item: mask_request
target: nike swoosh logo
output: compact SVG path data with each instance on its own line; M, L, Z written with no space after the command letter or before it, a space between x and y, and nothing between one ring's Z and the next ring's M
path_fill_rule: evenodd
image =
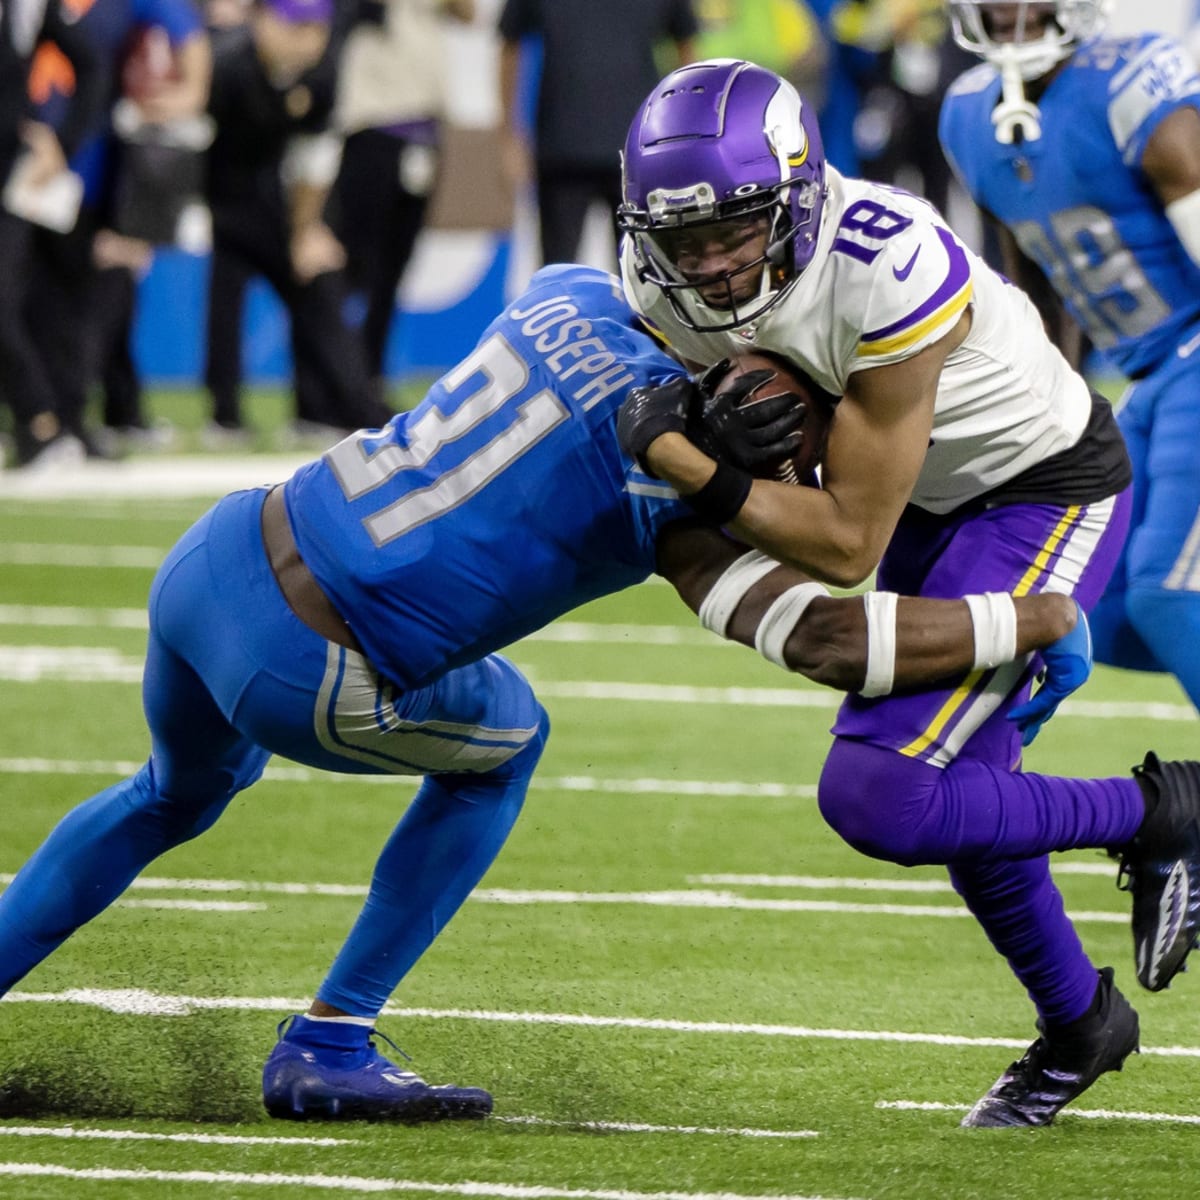
M896 280L902 282L908 278L912 271L921 248L919 245L909 260L903 267L893 267L893 273Z

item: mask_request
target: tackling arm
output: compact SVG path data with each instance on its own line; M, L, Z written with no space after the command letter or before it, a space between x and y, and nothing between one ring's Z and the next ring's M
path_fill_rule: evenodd
M834 597L795 568L763 561L759 569L732 586L725 637L762 651L762 628L786 603L782 597L807 593L795 620L774 632L784 667L839 691L864 691L877 667L880 634L894 635L891 689L915 688L972 671L983 657L1004 661L1022 658L1035 650L1057 647L1073 656L1070 663L1048 654L1046 684L1017 721L1032 736L1066 694L1084 682L1092 665L1085 620L1071 596L1043 593L1012 599L1013 625L999 636L979 599L940 600L875 593ZM745 556L745 548L707 524L682 520L666 527L659 536L658 569L692 611L702 614L722 589L731 592L730 569ZM874 601L886 597L894 604L894 624L882 625Z

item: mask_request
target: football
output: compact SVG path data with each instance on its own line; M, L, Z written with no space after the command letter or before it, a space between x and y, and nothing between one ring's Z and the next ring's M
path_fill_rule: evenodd
M794 395L804 407L803 441L796 451L758 473L765 477L792 484L814 484L813 472L822 460L837 399L818 386L798 365L782 356L758 351L747 351L734 358L732 367L719 381L714 394L720 395L732 390L745 390L746 384L742 378L752 372L770 372L770 376L748 390L739 403L739 407L782 394Z

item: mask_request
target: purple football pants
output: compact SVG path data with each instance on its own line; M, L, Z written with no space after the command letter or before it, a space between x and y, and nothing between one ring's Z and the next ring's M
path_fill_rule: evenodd
M1045 1023L1061 1024L1085 1014L1097 989L1097 972L1084 951L1050 875L1048 852L1121 845L1134 834L1145 814L1140 789L1132 778L1074 779L1020 773L1020 736L1005 713L1027 694L1040 663L1034 658L974 673L939 688L871 700L852 695L843 703L834 728L836 738L819 782L819 803L826 820L847 842L868 855L905 865L946 864L955 888L1027 990ZM910 507L902 519L879 569L876 586L908 595L947 598L989 591L1070 593L1088 610L1098 601L1116 562L1129 524L1130 491L1088 506L1012 505L940 518Z

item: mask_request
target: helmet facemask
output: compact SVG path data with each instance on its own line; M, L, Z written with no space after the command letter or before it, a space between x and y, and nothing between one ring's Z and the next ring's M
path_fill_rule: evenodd
M811 221L812 202L800 207L810 217L798 222L789 209L786 193L795 185L782 184L772 189L760 189L739 204L699 205L689 213L672 203L673 198L652 191L648 198L649 221L640 221L636 214L622 214L622 224L634 237L640 275L663 292L678 317L691 327L711 331L733 329L753 321L779 302L800 276L794 261L793 242ZM756 248L727 270L704 274L689 264L703 253L702 247L717 244L726 258L744 244Z
M1015 140L1035 140L1040 137L1040 111L1026 96L1025 84L1041 79L1072 55L1081 42L1101 30L1107 18L1111 0L948 0L954 37L959 46L996 66L1002 80L1003 98L993 114L997 140L1007 144ZM998 19L1005 18L1002 30L995 27Z
M691 329L708 332L732 330L755 321L783 298L813 257L825 193L823 152L815 122L793 87L766 70L737 60L713 60L684 68L667 77L644 104L632 126L623 158L625 202L618 211L618 223L632 238L639 277L661 290L681 322ZM702 271L703 245L726 263L715 273ZM736 248L753 243L744 257Z

